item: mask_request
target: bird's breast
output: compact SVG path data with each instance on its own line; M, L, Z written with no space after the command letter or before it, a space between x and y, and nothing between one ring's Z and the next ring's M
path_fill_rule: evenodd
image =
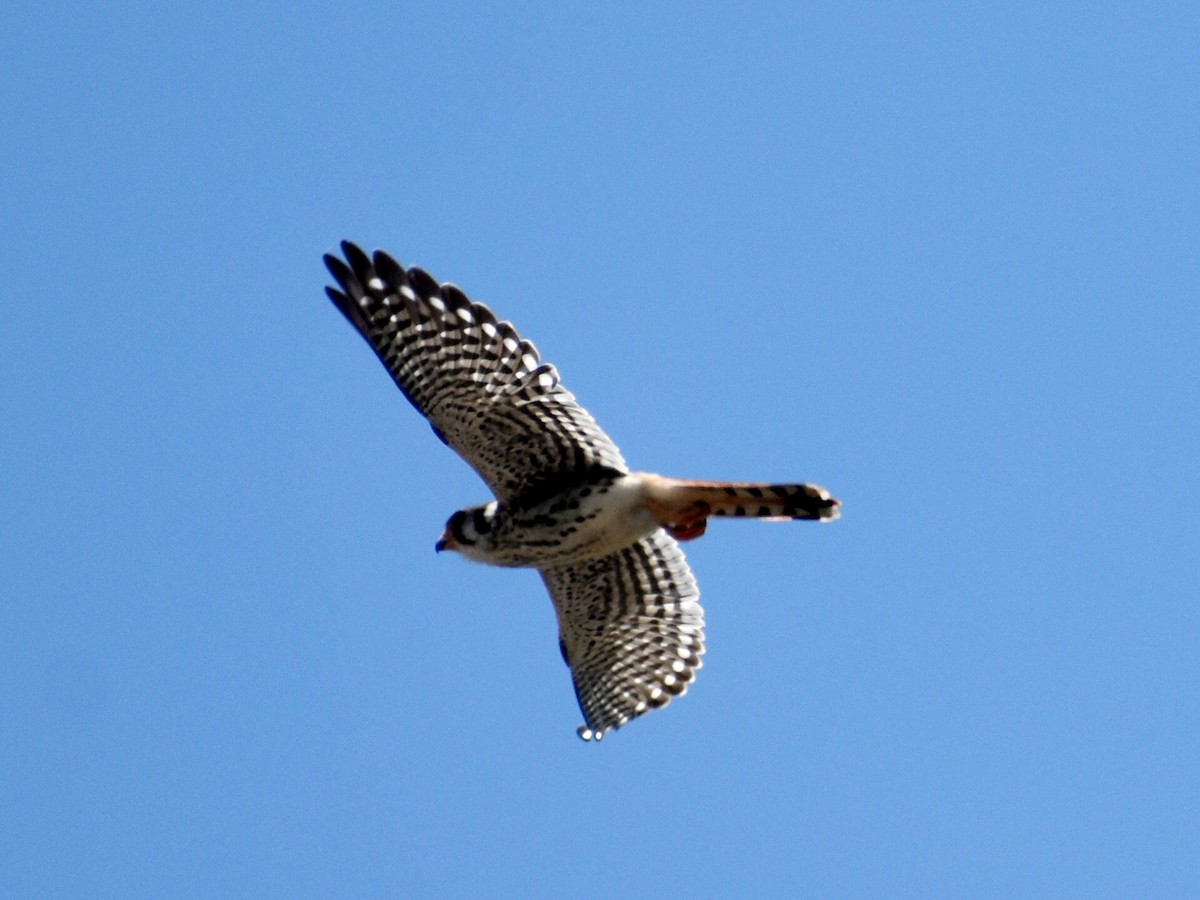
M497 565L547 567L603 557L626 547L653 531L658 526L645 504L645 489L638 475L628 474L574 486L529 508L513 508L505 512L495 531L495 542L488 561Z

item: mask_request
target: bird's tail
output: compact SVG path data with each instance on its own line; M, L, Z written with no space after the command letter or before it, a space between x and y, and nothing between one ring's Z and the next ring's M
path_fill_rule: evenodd
M773 520L833 520L840 516L840 501L832 497L827 490L812 484L776 484L745 482L717 482L677 479L655 476L643 477L647 485L648 504L661 524L675 537L685 540L703 535L705 521L711 516Z
M681 497L686 496L691 503L702 502L709 506L711 516L769 519L832 520L840 516L840 501L832 497L824 488L811 484L782 484L690 481L675 481L675 491Z

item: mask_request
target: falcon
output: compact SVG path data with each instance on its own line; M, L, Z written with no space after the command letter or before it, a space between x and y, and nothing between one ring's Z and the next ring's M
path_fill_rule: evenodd
M697 585L678 543L703 536L710 517L829 521L839 517L841 503L817 485L698 481L630 471L617 446L561 383L555 367L542 361L534 345L451 283L441 284L420 268L406 268L381 250L370 256L353 243L342 242L343 257L323 257L338 286L325 288L330 298L378 356L403 394L428 421L437 437L457 452L487 483L496 499L452 514L436 547L488 565L534 568L540 573L556 609L561 655L570 669L584 723L576 732L585 740L597 739L686 692L702 662L705 622Z

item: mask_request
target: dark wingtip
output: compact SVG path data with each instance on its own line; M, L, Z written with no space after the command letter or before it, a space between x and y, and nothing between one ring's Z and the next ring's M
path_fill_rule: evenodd
M326 286L325 291L327 295L338 308L345 311L346 307L354 305L345 294L330 286Z
M391 286L396 287L404 284L406 280L406 272L402 264L390 255L382 250L376 250L374 254L374 264L376 272Z
M373 266L370 257L357 245L348 241L342 241L342 248L346 259L357 278L365 285L370 279L373 270Z
M337 308L356 329L365 337L367 336L367 323L358 305L345 294L327 285L325 289L327 295Z
M413 267L407 272L409 282L421 297L428 298L440 295L440 287L437 281L425 271L417 267Z
M343 288L348 290L349 283L354 280L356 276L341 258L326 253L323 258L325 265L331 274Z

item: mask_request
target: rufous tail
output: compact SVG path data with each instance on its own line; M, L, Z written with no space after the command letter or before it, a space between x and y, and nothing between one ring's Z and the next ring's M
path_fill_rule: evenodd
M812 484L779 484L694 481L655 476L647 479L648 504L661 524L677 539L686 540L698 537L704 533L708 517L751 518L771 520L833 520L840 516L840 501L830 496L828 490Z

